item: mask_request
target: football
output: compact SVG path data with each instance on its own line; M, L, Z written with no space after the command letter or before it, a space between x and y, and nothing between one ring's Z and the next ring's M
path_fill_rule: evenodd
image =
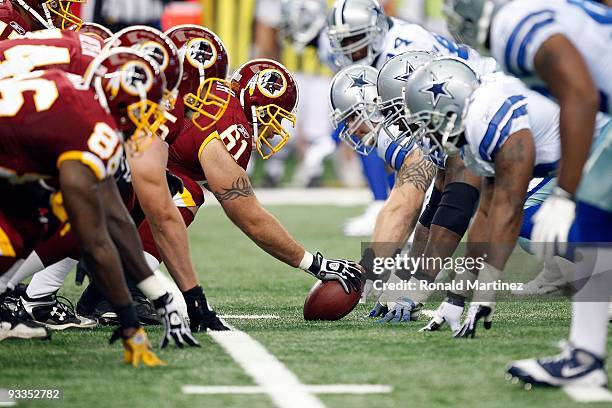
M359 301L361 294L361 290L357 291L352 290L350 294L346 294L341 284L336 281L317 281L307 295L304 305L303 314L305 320L338 320L342 318L352 311Z

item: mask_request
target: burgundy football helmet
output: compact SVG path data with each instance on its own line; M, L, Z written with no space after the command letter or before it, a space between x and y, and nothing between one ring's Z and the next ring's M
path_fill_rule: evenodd
M114 35L113 34L112 31L104 26L96 23L88 22L84 22L80 28L79 33L91 36L105 42Z
M283 65L276 61L265 59L255 59L244 64L234 73L231 79L231 85L232 89L238 97L246 115L251 118L257 143L255 143L257 150L265 160L279 151L287 142L290 136L289 132L283 127L282 121L287 119L294 128L296 121L295 111L298 103L298 86L293 76Z
M225 80L228 72L229 60L225 45L215 33L201 26L188 24L174 27L165 32L179 49L179 54L183 62L183 79L178 93L183 96L185 106L198 113L192 118L192 122L202 130L206 130L211 126L223 115L229 103L229 91L222 98L212 91L218 86L224 86L229 89L229 85Z
M152 141L153 137L160 135L160 127L166 122L164 101L164 97L167 91L165 77L158 64L142 52L129 48L119 47L102 54L92 61L84 77L84 84L94 90L102 106L115 118L119 128L124 134L135 152L143 150Z
M82 26L83 22L80 18L70 11L72 4L77 3L85 3L87 0L12 0L29 14L35 21L42 26L38 28L47 29L57 28L66 29L73 29L77 30Z
M183 74L183 66L176 47L166 34L154 28L146 26L132 26L119 31L107 43L105 49L110 49L116 47L127 47L138 50L142 52L158 64L166 79L168 94L166 95L167 109L171 110L175 102L178 95L178 91Z

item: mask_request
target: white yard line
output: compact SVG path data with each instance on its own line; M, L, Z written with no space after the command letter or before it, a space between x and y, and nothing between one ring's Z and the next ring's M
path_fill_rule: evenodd
M247 334L234 328L232 331L209 331L208 333L214 341L220 345L252 378L274 402L278 408L321 408L325 405L301 383L295 374L270 353L259 343Z
M573 400L577 402L612 402L612 392L606 389L599 387L590 387L570 386L568 387L563 387L563 389L568 396Z
M251 315L235 315L229 314L231 315L219 315L220 318L227 319L252 319L256 320L263 319L263 320L268 319L280 319L280 316L271 314Z
M392 392L392 387L387 385L367 384L331 384L327 385L305 385L304 387L310 392L316 394L379 394ZM208 386L186 385L182 387L183 394L198 394L202 395L219 394L262 394L266 392L264 388L260 386Z

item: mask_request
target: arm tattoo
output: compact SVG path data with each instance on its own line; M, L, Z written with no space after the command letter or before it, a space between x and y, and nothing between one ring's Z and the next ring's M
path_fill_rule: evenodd
M241 176L233 181L231 188L224 188L219 192L213 192L214 196L216 197L219 202L226 201L234 200L242 197L246 197L253 196L254 194L251 184L247 177Z
M426 156L421 156L415 163L404 163L396 175L395 187L400 187L407 183L411 183L419 190L425 192L429 186L435 173L435 166Z

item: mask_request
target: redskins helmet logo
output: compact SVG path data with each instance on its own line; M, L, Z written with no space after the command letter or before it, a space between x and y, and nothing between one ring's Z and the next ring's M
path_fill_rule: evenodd
M287 88L287 81L284 75L276 69L272 69L265 69L258 73L257 78L257 87L263 95L272 98L277 98L283 95Z
M135 47L133 47L141 51L146 55L154 60L159 66L161 71L165 71L168 66L170 58L166 50L162 45L155 41L147 41Z
M218 56L217 49L211 41L205 38L193 38L186 45L186 52L185 57L190 64L196 68L202 67L206 69L210 68L215 62Z
M123 65L121 68L120 82L121 86L129 95L140 96L143 91L146 93L151 90L153 83L153 73L147 65L139 61L130 61Z

